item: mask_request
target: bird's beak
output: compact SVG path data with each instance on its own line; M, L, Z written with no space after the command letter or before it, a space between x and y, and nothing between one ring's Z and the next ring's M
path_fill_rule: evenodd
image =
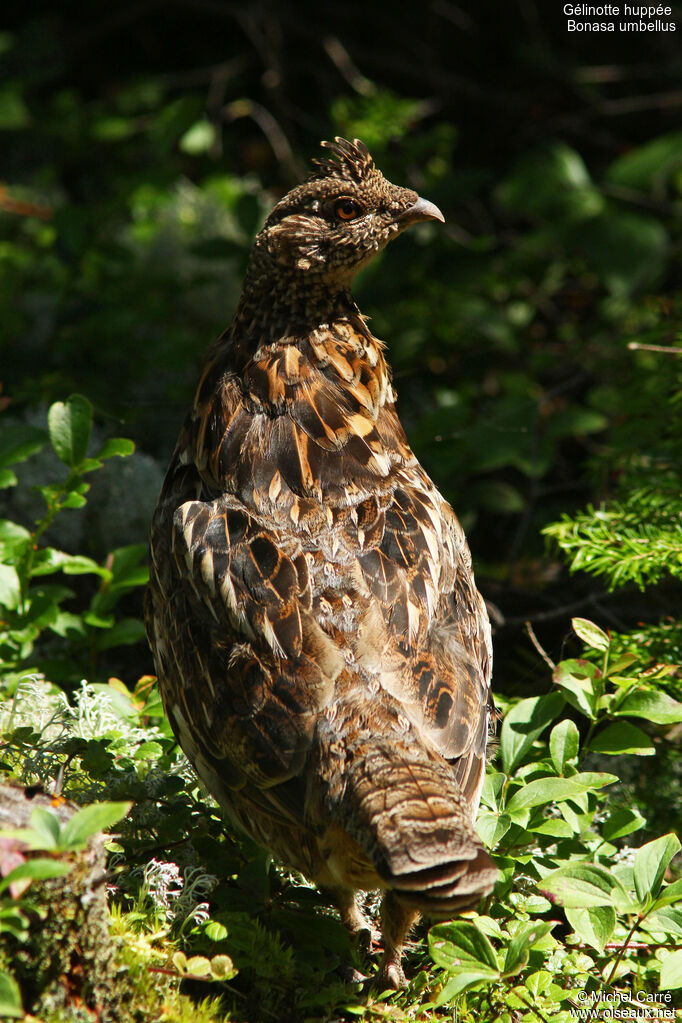
M407 226L421 221L432 220L445 221L443 214L435 204L418 196L416 202L403 213L399 218L401 225Z

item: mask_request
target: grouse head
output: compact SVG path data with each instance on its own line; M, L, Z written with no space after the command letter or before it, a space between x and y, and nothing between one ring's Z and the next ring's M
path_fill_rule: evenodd
M331 295L347 289L358 271L394 237L415 222L433 219L443 221L443 215L435 205L419 197L415 191L390 183L376 167L366 146L357 138L352 142L336 137L333 142L321 142L328 154L314 161L315 170L306 181L289 192L275 206L255 242L247 278L272 300L285 290L293 297L309 301L321 293Z

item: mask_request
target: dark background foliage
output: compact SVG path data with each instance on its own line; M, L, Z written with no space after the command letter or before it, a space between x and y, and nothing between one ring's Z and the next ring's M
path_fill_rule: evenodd
M94 400L101 430L134 437L139 455L105 483L79 535L60 539L100 556L119 542L139 542L207 343L230 319L252 237L273 199L301 177L320 139L337 133L360 134L390 178L413 186L442 207L445 229L423 228L391 248L357 283L359 302L391 349L402 418L416 450L466 524L481 582L496 621L499 687L518 692L532 685L532 651L522 627L529 617L551 653L560 654L570 611L589 612L605 626L625 630L670 614L676 594L666 581L642 597L634 584L612 595L586 575L569 576L541 536L541 529L567 512L616 497L622 474L635 457L653 458L669 421L674 359L628 350L628 342L671 344L679 314L680 32L570 33L559 2L379 4L204 3L138 3L85 10L77 4L6 8L1 47L0 146L0 301L3 399L10 421L37 415L36 407L77 389ZM134 653L136 671L147 657L141 645Z

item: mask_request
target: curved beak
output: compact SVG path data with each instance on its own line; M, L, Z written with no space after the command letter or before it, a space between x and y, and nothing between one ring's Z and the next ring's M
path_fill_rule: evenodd
M403 213L399 217L400 222L406 226L422 221L431 220L445 221L443 214L435 204L418 196L416 202Z

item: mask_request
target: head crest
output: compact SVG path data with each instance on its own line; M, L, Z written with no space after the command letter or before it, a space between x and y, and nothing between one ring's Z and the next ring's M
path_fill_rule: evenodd
M317 179L329 176L341 177L350 180L360 182L374 170L374 164L371 156L367 148L361 140L355 139L351 142L340 137L336 137L333 141L322 141L321 146L330 151L330 155L320 158L316 158L312 161L317 170L310 176L309 180Z

